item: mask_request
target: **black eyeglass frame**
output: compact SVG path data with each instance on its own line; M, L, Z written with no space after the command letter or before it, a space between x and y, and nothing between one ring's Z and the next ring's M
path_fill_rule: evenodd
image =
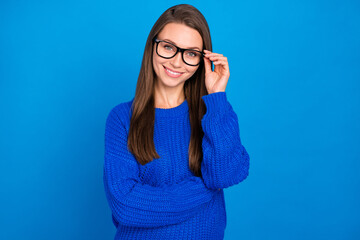
M182 59L185 64L192 66L198 66L201 62L203 60L202 56L203 57L205 56L204 52L192 49L187 49L181 48L177 46L170 42L164 40L160 40L156 38L155 37L154 41L156 44L156 52L158 55L159 56L166 59L170 59L174 57L175 57L178 52L181 52ZM173 56L171 57L167 57L161 56L158 52L158 46L160 42L165 42L175 47L177 50ZM187 63L184 59L184 51L187 51L185 50L189 50L197 52L201 54L201 58L200 61L199 63L195 65Z

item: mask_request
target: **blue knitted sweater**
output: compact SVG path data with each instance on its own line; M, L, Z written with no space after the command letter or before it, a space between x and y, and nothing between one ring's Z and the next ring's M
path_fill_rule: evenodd
M248 176L249 168L249 156L241 142L237 117L226 97L226 92L216 92L202 97L206 107L206 112L201 121L204 134L202 141L203 157L201 166L202 178L194 176L189 168L188 159L188 149L191 131L187 99L177 107L165 109L155 107L154 140L155 148L160 157L144 165L139 164L132 153L127 149L127 138L129 130L131 113L130 108L133 100L119 104L111 110L106 120L105 135L104 173L103 178L106 196L112 213L112 221L117 229L115 239L185 239L198 240L223 239L226 225L226 213L223 189L239 183Z

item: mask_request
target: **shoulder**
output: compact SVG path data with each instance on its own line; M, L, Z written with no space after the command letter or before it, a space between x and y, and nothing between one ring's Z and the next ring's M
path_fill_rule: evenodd
M125 125L129 125L131 117L131 106L134 99L134 98L129 101L123 102L116 105L112 107L108 114L106 122L108 123L110 121L116 121L121 123Z

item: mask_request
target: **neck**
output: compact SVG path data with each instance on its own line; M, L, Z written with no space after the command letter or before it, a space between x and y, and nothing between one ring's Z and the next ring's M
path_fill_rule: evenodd
M155 108L172 108L178 106L182 103L184 102L185 98L184 90L183 89L183 85L182 85L175 88L166 88L162 87L160 88L156 86L155 87L154 92Z

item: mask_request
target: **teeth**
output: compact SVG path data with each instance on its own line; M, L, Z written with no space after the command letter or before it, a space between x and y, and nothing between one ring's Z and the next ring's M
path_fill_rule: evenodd
M176 75L180 75L182 73L179 73L173 72L166 68L166 70L172 74Z

